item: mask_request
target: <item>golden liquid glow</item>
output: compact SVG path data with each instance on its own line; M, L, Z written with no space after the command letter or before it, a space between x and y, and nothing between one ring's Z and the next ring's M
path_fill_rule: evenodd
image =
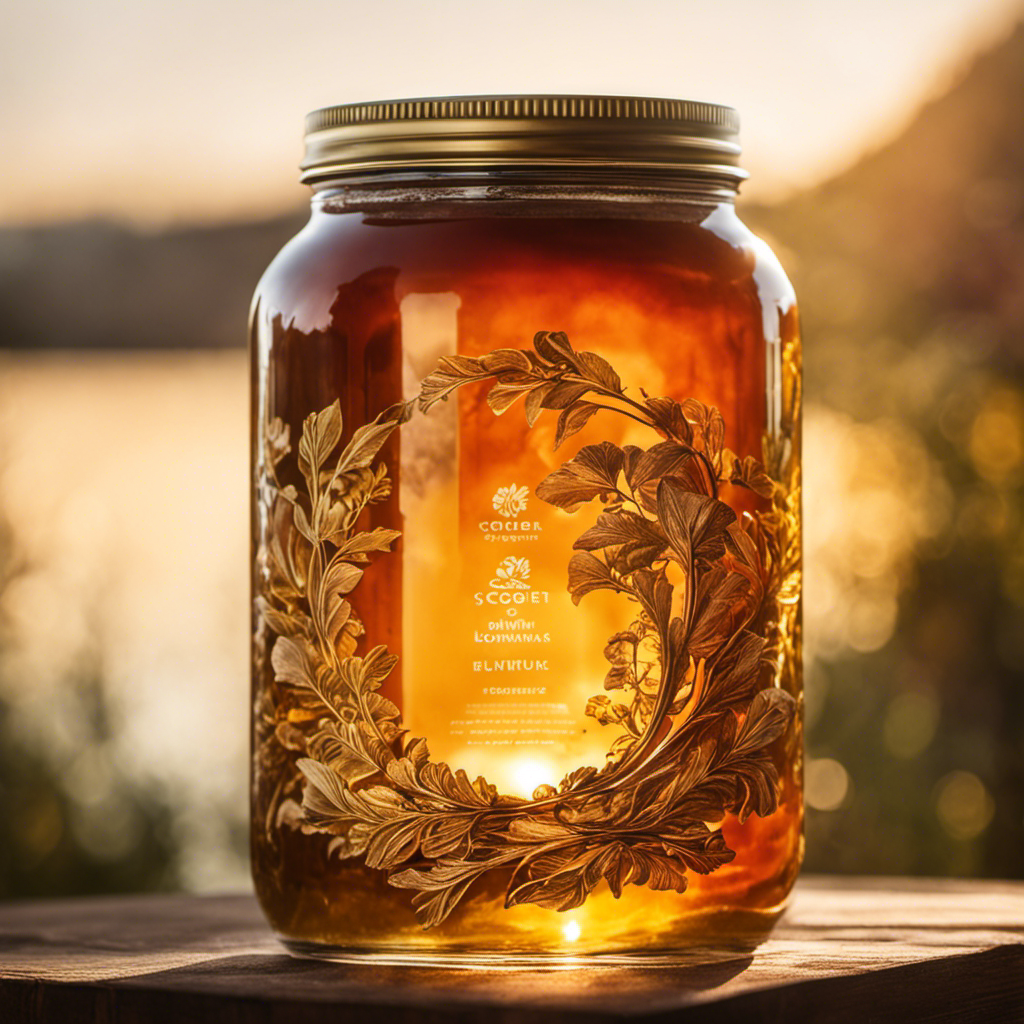
M440 356L527 347L537 329L565 331L578 348L597 352L615 366L627 387L682 400L691 396L722 410L730 449L760 458L766 428L795 442L780 481L796 495L799 481L798 389L799 351L794 311L784 278L735 221L732 239L710 230L689 210L687 216L621 220L592 216L376 220L353 213L319 213L316 236L270 271L262 287L255 324L256 430L270 416L280 416L298 439L304 417L339 397L347 433L414 389ZM467 389L394 435L380 452L397 485L390 501L371 510L367 525L403 530L400 550L374 561L351 599L366 627L365 649L384 642L401 660L382 692L401 707L406 728L429 741L431 757L485 776L502 792L525 797L583 764L601 765L616 731L584 715L586 700L602 692L607 637L627 627L636 611L618 594L597 591L575 607L566 589L566 567L576 539L596 518L598 507L567 513L536 498L536 484L588 443L651 444L650 428L604 412L553 453L556 413L547 413L529 430L519 405L496 417L484 401L485 389ZM779 912L802 859L799 723L773 750L781 781L781 805L769 818L725 819L720 828L736 859L705 876L691 872L685 894L628 886L617 901L602 883L580 908L561 914L531 905L503 908L505 877L487 875L445 922L425 932L411 911L408 892L389 887L381 872L327 855L327 836L306 834L282 822L281 801L302 799L291 755L260 761L265 738L258 727L254 780L253 864L258 894L273 925L287 938L353 951L579 953L672 948L757 933ZM789 639L780 652L779 683L799 697L799 607L794 602L782 613ZM270 680L265 646L258 649L254 685L258 708L286 699ZM731 486L721 495L738 512L757 510L763 500Z

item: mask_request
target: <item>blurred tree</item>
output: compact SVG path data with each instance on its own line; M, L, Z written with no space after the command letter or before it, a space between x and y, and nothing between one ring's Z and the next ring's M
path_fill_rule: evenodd
M1024 876L1024 131L1024 25L1003 44L980 58L950 92L927 107L902 136L829 183L778 207L748 210L748 218L783 249L803 304L809 443L827 449L843 430L858 439L850 467L858 526L846 535L814 536L838 496L824 490L826 461L808 463L808 563L812 571L835 557L829 546L845 543L854 554L851 586L838 595L809 579L807 617L813 664L809 685L808 868L846 871ZM913 534L909 559L892 557L900 532ZM877 595L875 607L852 600L857 593ZM829 623L844 622L845 634L830 637ZM925 490L914 483L923 473L935 482ZM907 526L920 517L928 524L916 531Z
M176 882L176 850L168 802L155 788L143 786L120 771L112 752L112 730L99 659L82 657L76 677L62 682L59 689L60 714L48 726L57 731L62 721L73 720L77 728L72 743L54 744L17 725L17 708L3 696L12 691L3 676L9 670L4 648L10 637L8 623L0 620L0 899L173 888ZM22 568L15 554L14 539L8 523L0 516L0 597Z

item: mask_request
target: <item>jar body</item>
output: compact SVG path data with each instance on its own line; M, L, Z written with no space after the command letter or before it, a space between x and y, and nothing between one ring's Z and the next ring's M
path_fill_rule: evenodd
M799 341L793 292L774 258L723 202L601 196L549 197L527 189L498 196L326 192L316 199L310 225L280 253L259 286L252 315L254 696L252 858L257 894L273 927L296 948L343 955L550 956L676 949L757 934L781 911L802 856L800 669Z

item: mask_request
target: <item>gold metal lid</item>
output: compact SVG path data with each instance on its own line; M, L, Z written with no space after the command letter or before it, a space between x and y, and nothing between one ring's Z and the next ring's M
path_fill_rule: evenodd
M427 98L334 106L316 110L307 116L301 180L307 184L325 180L428 179L436 176L487 177L498 174L528 181L676 184L699 175L733 187L747 175L739 166L738 115L731 107L708 103L645 97L530 95Z

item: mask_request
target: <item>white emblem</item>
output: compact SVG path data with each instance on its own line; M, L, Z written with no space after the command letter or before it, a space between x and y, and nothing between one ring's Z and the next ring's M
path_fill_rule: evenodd
M490 581L490 588L505 590L517 589L521 590L530 589L530 585L527 581L530 576L530 564L527 558L509 556L500 563L496 571L496 577Z
M506 518L511 518L522 513L526 509L529 492L527 486L517 487L514 482L510 486L498 488L492 499L492 505L495 511Z

